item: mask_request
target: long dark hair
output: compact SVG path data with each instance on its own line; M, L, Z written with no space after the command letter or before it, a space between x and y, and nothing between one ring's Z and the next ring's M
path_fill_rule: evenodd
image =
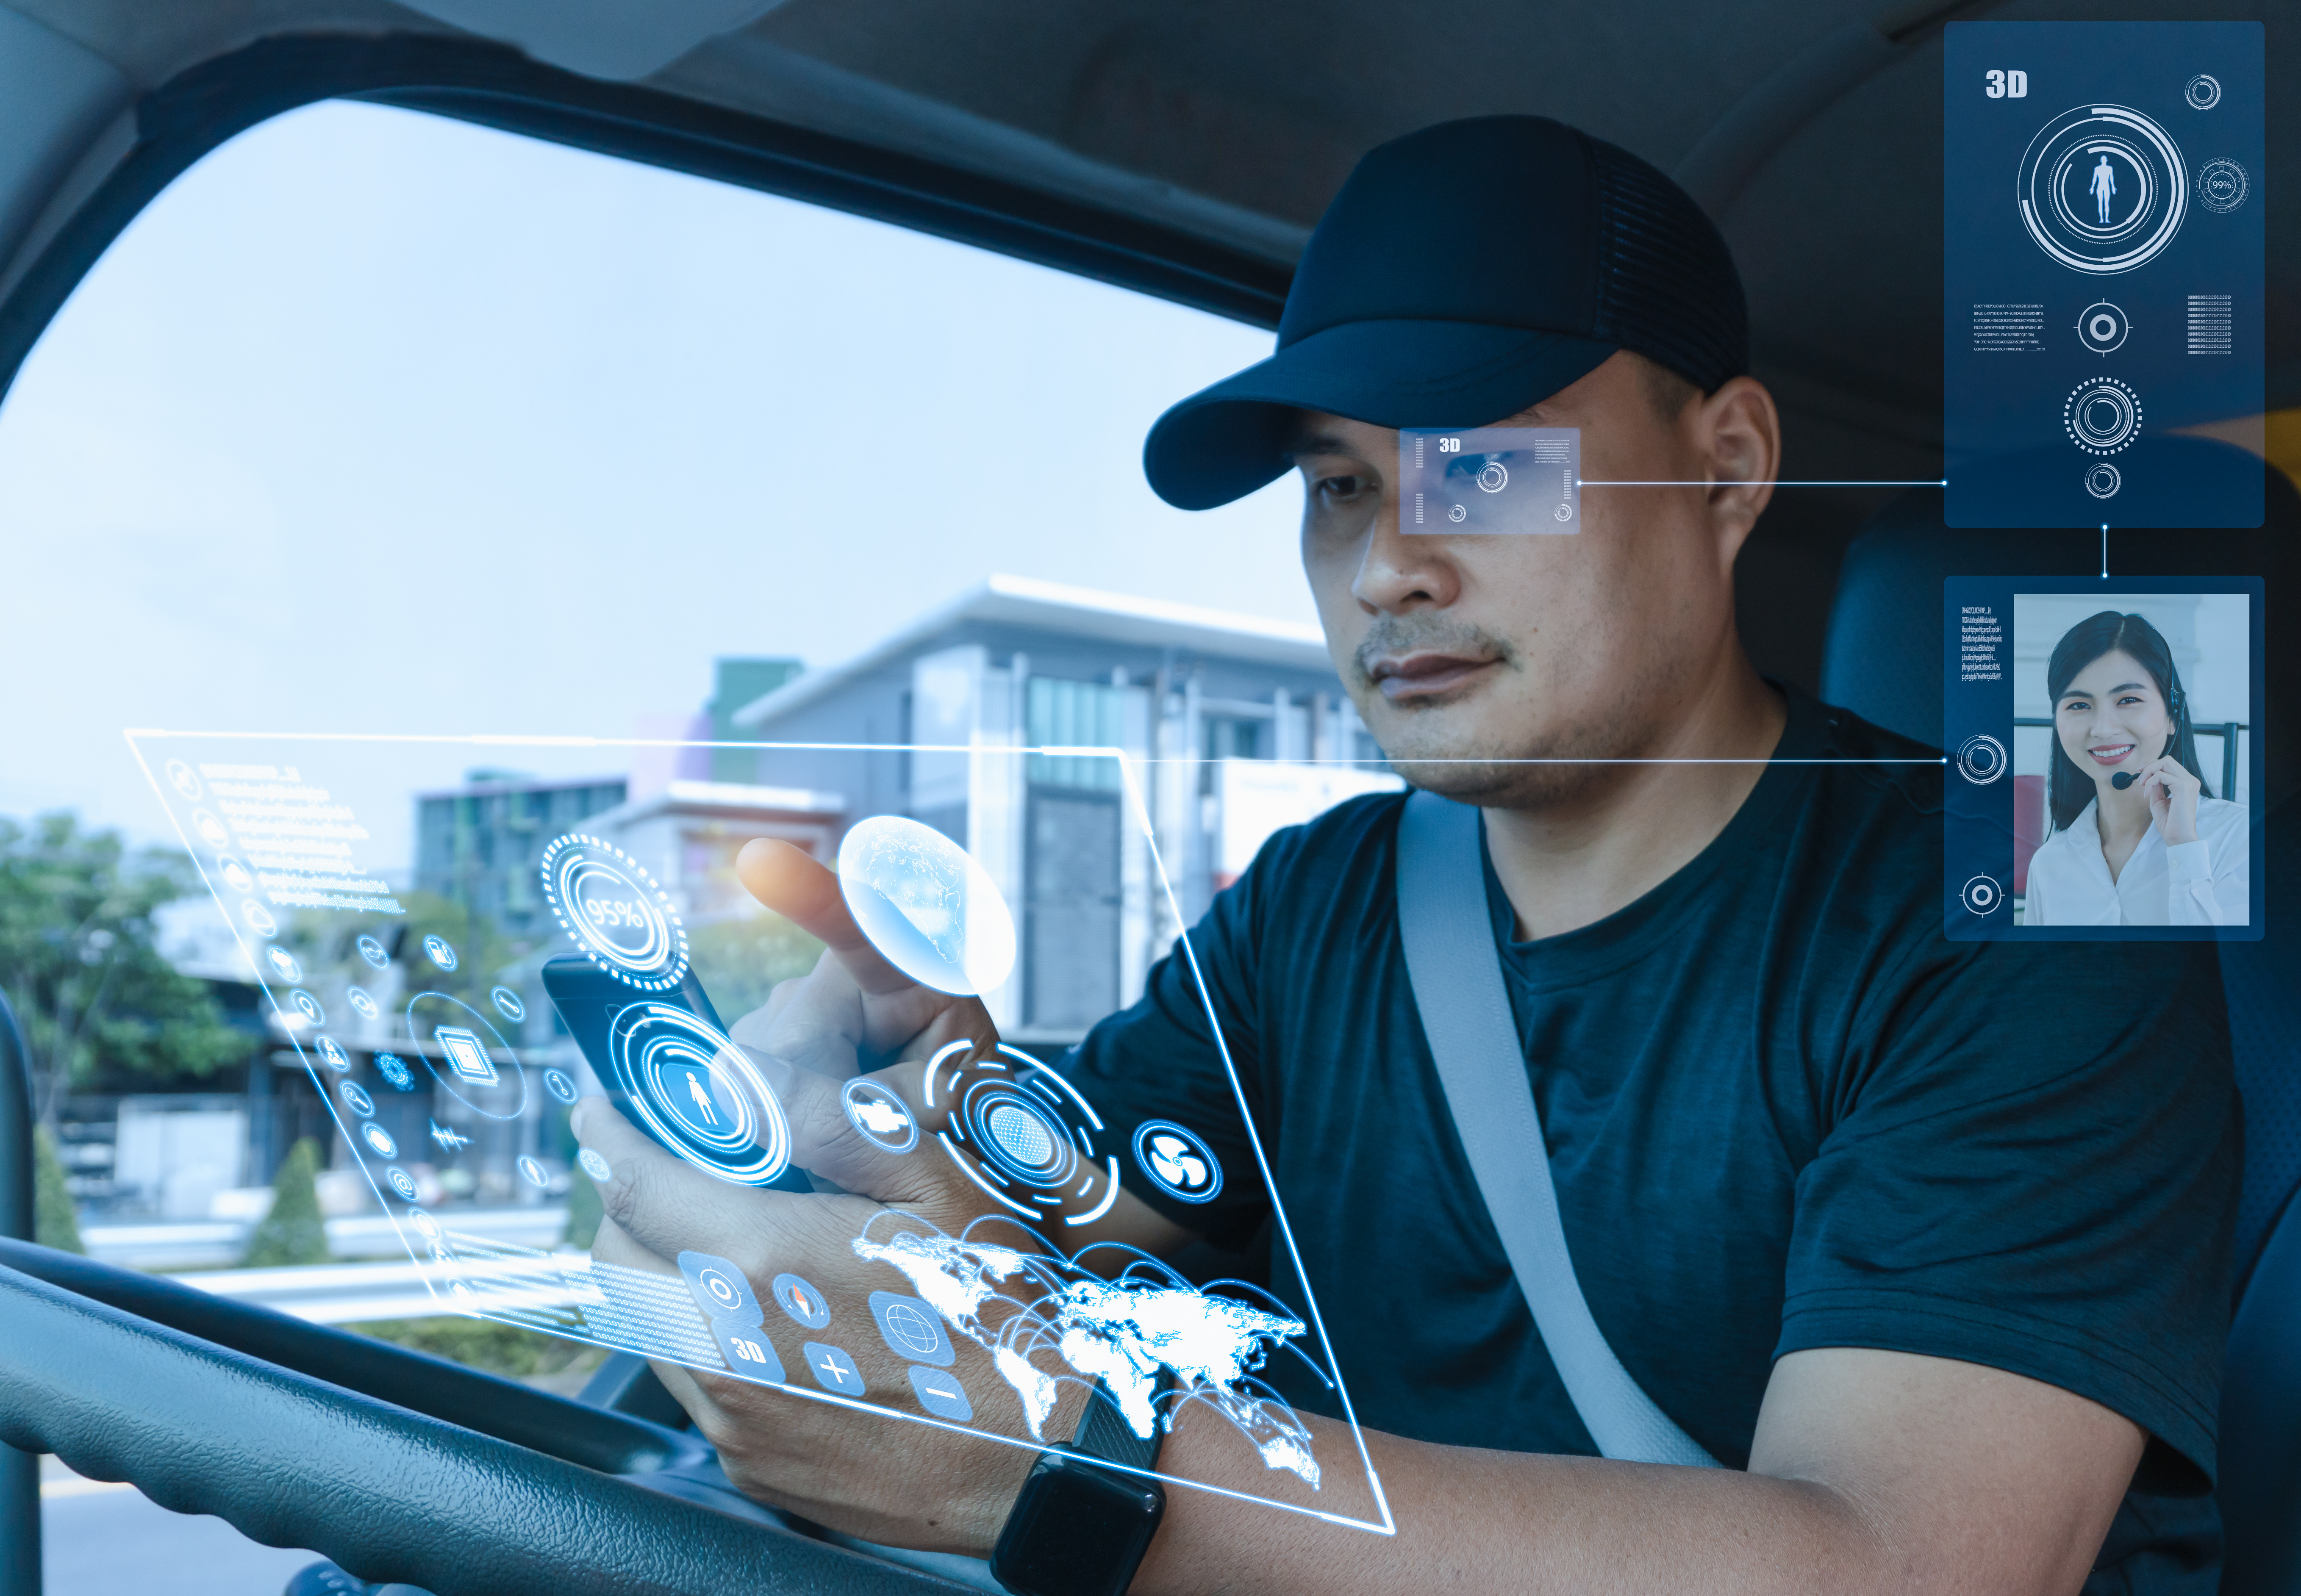
M2165 639L2154 625L2140 614L2104 611L2074 625L2057 644L2048 663L2046 679L2054 723L2047 790L2054 830L2067 828L2098 793L2095 780L2074 764L2062 746L2058 730L2058 706L2074 676L2096 660L2111 652L2122 651L2142 665L2169 706L2172 729L2168 749L2180 765L2200 780L2203 797L2212 798L2197 758L2188 703Z

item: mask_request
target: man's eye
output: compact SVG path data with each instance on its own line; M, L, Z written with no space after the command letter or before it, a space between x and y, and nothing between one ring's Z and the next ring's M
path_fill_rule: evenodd
M1318 485L1318 490L1321 495L1332 498L1347 498L1355 497L1363 492L1367 486L1365 479L1353 475L1339 475L1321 479Z

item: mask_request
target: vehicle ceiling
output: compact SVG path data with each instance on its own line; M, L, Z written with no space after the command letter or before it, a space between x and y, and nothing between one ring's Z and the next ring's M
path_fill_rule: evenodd
M2265 0L1973 4L1904 0L1896 7L1827 0L1621 0L1570 5L1547 0L1271 0L1247 6L1189 0L0 0L107 59L137 92L236 47L280 34L400 32L509 39L551 63L817 130L1164 223L1284 265L1357 156L1376 142L1443 118L1504 111L1549 113L1619 143L1680 177L1723 222L1750 291L1756 367L1783 401L1792 429L1787 475L1922 478L1937 474L1941 369L1941 23L1951 19L2271 18ZM2301 206L2270 213L2270 409L2301 405ZM1831 570L1859 495L1786 506L1767 517L1785 578L1810 585ZM2301 28L2270 26L2268 81L2301 83ZM2274 116L2269 129L2276 170L2301 170L2301 118ZM1815 547L1795 572L1801 535Z

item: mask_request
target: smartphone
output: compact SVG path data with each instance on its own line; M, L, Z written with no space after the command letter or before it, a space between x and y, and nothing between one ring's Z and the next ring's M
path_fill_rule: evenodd
M613 1104L630 1122L677 1157L730 1183L794 1191L814 1191L806 1173L791 1162L791 1139L788 1118L771 1086L746 1054L729 1039L708 998L691 970L683 973L677 985L659 991L639 990L587 956L571 955L548 959L541 972L545 990Z

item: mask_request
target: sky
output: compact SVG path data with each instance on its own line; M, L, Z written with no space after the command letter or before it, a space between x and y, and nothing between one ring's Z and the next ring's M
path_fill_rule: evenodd
M1148 425L1172 401L1268 354L1268 333L1053 271L796 203L393 108L330 103L286 114L226 144L176 182L113 245L50 327L0 408L0 523L11 596L0 648L0 815L65 808L142 840L163 835L163 814L120 735L126 726L307 732L632 735L648 718L694 712L708 696L715 656L796 655L816 668L838 663L997 571L1295 621L1316 620L1294 552L1300 489L1284 480L1225 510L1192 515L1162 506L1142 480L1139 451ZM453 783L469 754L448 744L394 755L410 790ZM621 761L540 749L521 763L543 773L585 774Z

